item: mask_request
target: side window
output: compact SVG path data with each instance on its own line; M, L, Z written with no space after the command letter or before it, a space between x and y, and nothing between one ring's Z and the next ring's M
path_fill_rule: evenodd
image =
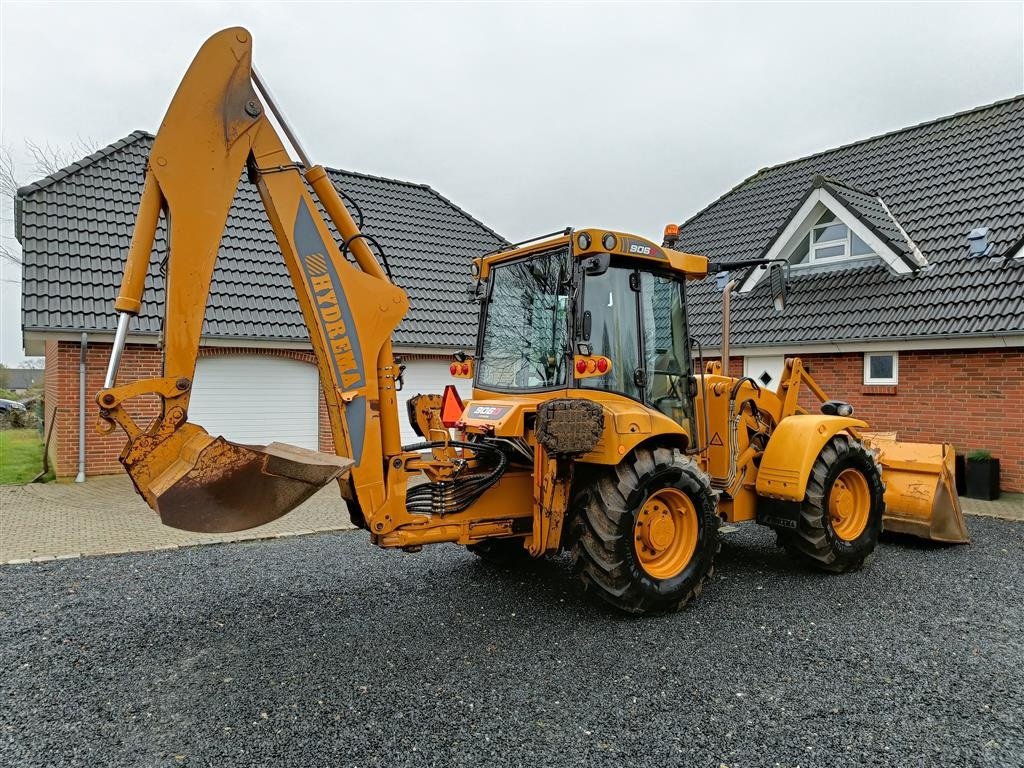
M898 385L898 352L885 352L883 353L864 353L864 385Z
M583 312L590 315L590 335L584 340L590 343L594 354L608 357L612 362L612 370L606 375L582 379L578 381L579 387L615 391L640 400L640 388L634 379L635 371L640 365L640 351L637 322L637 308L638 294L630 285L630 276L634 270L612 267L600 276L588 276L584 283Z
M642 272L641 314L644 337L644 365L647 383L646 398L648 402L678 422L682 422L688 412L687 391L687 380L690 365L684 314L682 285L677 280Z

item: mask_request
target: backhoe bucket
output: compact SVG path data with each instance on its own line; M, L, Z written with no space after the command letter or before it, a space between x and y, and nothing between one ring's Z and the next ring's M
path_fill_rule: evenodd
M167 439L137 464L126 466L138 491L158 514L165 525L193 532L232 532L263 525L291 511L331 481L348 472L354 462L350 459L275 442L266 446L237 444L220 437L213 438L198 426L189 424Z
M947 444L926 444L899 442L882 439L869 439L870 445L878 450L886 488L884 498L886 508L882 523L885 530L904 533L939 542L952 543L968 543L969 539L955 484L954 448Z

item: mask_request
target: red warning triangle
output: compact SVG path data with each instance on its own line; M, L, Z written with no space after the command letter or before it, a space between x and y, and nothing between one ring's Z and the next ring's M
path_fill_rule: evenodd
M461 418L465 409L463 402L457 390L454 385L446 385L442 398L441 413L441 420L445 427L450 428L454 427Z
M723 442L718 432L716 432L711 439L709 445L714 446L723 446Z

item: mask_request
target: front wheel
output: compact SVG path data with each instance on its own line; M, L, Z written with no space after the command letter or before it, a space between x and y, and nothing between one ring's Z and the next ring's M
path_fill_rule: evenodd
M780 542L794 558L814 568L835 573L856 571L875 549L881 529L884 510L884 485L879 466L874 457L861 443L844 434L838 434L825 445L812 467L796 530L780 532Z
M716 499L705 475L697 465L672 448L638 448L617 466L597 469L576 495L573 502L575 536L573 546L574 568L588 590L620 610L636 614L679 610L700 593L706 580L713 574L713 559L719 548Z

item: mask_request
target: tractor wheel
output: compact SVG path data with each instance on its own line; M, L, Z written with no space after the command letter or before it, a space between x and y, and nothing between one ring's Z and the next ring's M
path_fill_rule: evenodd
M832 438L823 448L811 470L805 497L796 530L780 531L781 543L792 557L812 567L834 573L857 571L875 548L882 527L884 486L880 468L873 455L859 442L842 433Z
M618 465L588 473L588 480L573 499L573 564L586 589L618 609L635 614L679 610L700 593L705 582L713 573L713 559L719 548L716 498L705 475L697 465L672 448L638 448Z
M497 538L482 541L476 544L468 545L466 549L488 564L500 567L512 567L526 562L531 559L530 554L524 546L523 538Z

